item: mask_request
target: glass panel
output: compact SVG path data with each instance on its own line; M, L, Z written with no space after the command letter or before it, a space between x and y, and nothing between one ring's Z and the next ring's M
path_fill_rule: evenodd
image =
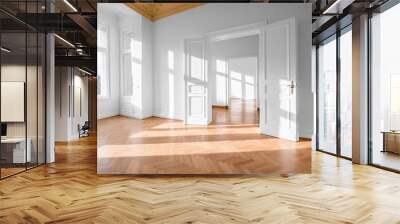
M371 100L371 110L372 163L400 171L400 113L399 109L400 81L400 64L398 58L400 50L400 34L399 30L394 28L398 26L398 21L400 21L400 5L397 5L392 8L380 14L375 15L372 19L372 49Z
M36 31L31 33L27 33L27 65L26 98L27 128L27 152L28 150L27 166L28 168L33 167L37 165L37 159L38 155L37 153L38 147L37 136L38 128L37 123L38 109L37 104L38 92L37 83L38 69L37 65L38 61L38 56L37 58L38 51L37 47L38 43L38 37Z
M189 57L190 78L201 81L205 80L204 79L204 74L203 68L204 64L203 59L203 47L202 43L190 43L190 59Z
M1 73L1 128L2 137L0 147L0 177L2 178L23 171L27 168L35 167L39 163L45 163L45 66L45 35L38 33L34 30L0 12L0 17L8 22L1 24L1 59L0 57ZM0 6L5 9L16 14L31 13L43 13L45 9L45 0L37 1L15 1L1 2Z
M38 164L41 164L45 163L45 62L46 58L45 45L45 34L39 34L38 56L39 60L38 67Z
M1 151L1 173L2 177L8 176L25 170L26 161L30 159L29 152L26 151L26 136L25 103L26 81L26 34L21 32L22 33L1 33L1 46L3 50L1 50L1 120L2 128Z
M332 40L319 46L318 51L318 63L319 67L318 76L318 111L319 121L318 128L319 132L318 135L318 139L319 149L325 151L332 153L336 153L336 38L332 36Z
M352 33L350 29L349 31L341 35L340 40L340 98L340 109L341 131L341 145L340 149L341 151L341 155L347 157L352 158Z

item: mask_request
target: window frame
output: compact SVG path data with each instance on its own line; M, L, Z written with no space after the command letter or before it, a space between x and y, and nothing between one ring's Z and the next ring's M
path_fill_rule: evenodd
M129 30L125 28L121 30L120 35L120 69L121 77L120 77L122 85L121 86L120 93L122 97L133 97L133 85L131 91L130 89L131 94L130 95L126 95L126 86L125 82L129 79L127 79L127 75L125 71L125 56L128 55L131 62L132 58L132 50L130 46L125 46L125 41L128 36L128 40L129 38L134 36L134 32ZM132 78L133 80L133 75L131 72L131 82L133 83ZM132 68L132 63L131 66Z
M376 163L374 163L373 155L374 151L373 132L373 124L372 126L373 115L372 111L373 105L373 89L372 85L373 71L373 53L374 55L373 46L373 28L372 21L377 14L381 14L395 6L400 4L398 0L388 0L388 1L374 9L368 12L368 20L367 38L368 44L367 42L368 47L367 60L368 60L367 64L368 68L367 67L368 84L367 89L368 95L367 99L368 103L367 107L368 107L367 113L368 121L367 127L368 137L367 142L368 140L367 148L368 146L367 154L368 158L367 164L371 166L396 173L400 173L400 170L396 169Z
M340 58L341 60L340 47L340 39L342 35L348 32L352 32L352 22L342 27L332 34L319 41L316 45L316 81L315 79L316 87L316 112L315 110L316 116L316 151L326 153L337 157L342 158L349 160L353 159L343 155L342 156L341 147L341 126L340 111L341 113L340 104L341 104L340 97L341 93L340 89L341 79L340 80L341 73ZM336 152L333 153L320 148L319 139L319 121L320 123L319 114L320 107L319 103L319 62L319 48L322 43L326 43L331 41L336 41Z
M97 61L98 59L99 52L105 53L106 59L106 64L105 75L107 79L106 84L107 94L102 95L104 94L99 95L97 92L97 98L100 99L110 99L111 97L111 88L110 69L110 37L109 26L104 24L98 24L98 30L103 29L105 30L107 42L106 44L106 48L98 46L100 45L98 43L97 46ZM97 75L99 78L99 73L97 70Z

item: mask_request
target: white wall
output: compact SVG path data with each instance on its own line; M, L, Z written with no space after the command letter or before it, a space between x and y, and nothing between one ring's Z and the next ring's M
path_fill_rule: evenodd
M233 4L219 3L210 3L157 21L153 24L154 42L153 54L154 94L154 115L162 117L170 117L176 119L184 119L184 39L202 36L206 33L223 29L267 20L269 24L275 22L291 17L295 17L298 25L298 48L299 55L298 59L299 71L297 84L298 88L298 119L300 128L299 133L301 137L311 137L313 128L313 104L311 88L311 43L312 39L311 32L311 4L279 4L237 3ZM173 52L174 58L173 96L174 102L171 115L169 90L168 86L171 79L169 75L170 71L168 68L168 51Z
M11 82L15 81L19 82L23 82L27 85L26 89L27 91L26 95L27 95L26 101L27 105L26 113L27 112L27 122L7 122L7 137L24 137L27 127L27 134L29 138L35 132L36 134L36 119L37 121L36 112L36 104L37 100L36 95L36 82L35 78L36 74L36 66L28 66L17 64L5 64L1 66L1 82ZM1 108L1 110L7 110L7 108ZM26 74L29 77L26 81Z
M145 18L142 21L142 28L143 58L142 84L142 105L141 118L145 118L153 116L153 62L152 64L153 58L153 23Z
M257 95L256 90L256 85L258 84L257 79L257 57L253 56L254 57L242 57L232 58L228 60L228 69L230 85L230 97L234 98L238 98L246 100L255 100Z
M70 71L68 67L56 67L55 70L55 137L54 135L55 141L68 141L69 139L70 126L69 121L69 86L71 82L70 79L70 74L69 76Z
M67 67L56 67L55 70L56 75L55 78L55 141L68 141L79 137L78 128L78 124L83 125L85 121L88 121L88 77L75 68ZM81 106L82 114L80 114L78 109L74 105L75 101L78 105L80 103L76 101L74 93L75 87L80 88L81 94Z
M116 12L113 4L98 4L97 8L98 10L97 23L103 25L107 26L109 31L109 61L110 93L109 97L105 98L99 98L97 103L98 119L119 115L119 91L120 87L119 70L119 32L118 17L114 16Z
M73 108L74 111L75 109L75 113L72 113L73 118L71 120L71 132L70 134L73 139L79 138L78 125L82 126L85 122L86 121L88 121L88 104L89 106L88 97L88 78L87 76L83 76L83 74L76 69L75 68L74 79L74 83L73 83L75 91L79 88L81 93L80 102L81 107L79 112L77 105L80 101L72 102L76 104ZM73 96L74 100L79 100L77 97ZM74 94L78 94L77 92L73 93Z
M251 36L233 39L221 41L211 42L210 47L211 62L210 87L213 101L213 105L222 106L228 106L229 90L229 83L228 85L229 74L228 70L231 66L230 60L234 63L233 67L237 67L236 63L242 63L238 61L241 57L244 61L241 61L246 64L249 69L253 68L249 63L254 63L245 58L253 57L253 61L255 57L255 72L257 72L257 64L258 50L259 42L258 35ZM256 73L248 71L246 71L251 73L255 76Z
M231 58L239 57L254 56L258 56L259 44L259 39L258 35L254 35L250 36L242 37L239 38L219 41L211 42L210 47L210 53L214 56L223 56Z

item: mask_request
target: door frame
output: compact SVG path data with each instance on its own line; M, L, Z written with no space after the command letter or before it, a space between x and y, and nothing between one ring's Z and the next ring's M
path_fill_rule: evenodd
M240 38L249 36L258 35L259 37L259 48L264 47L263 42L261 37L262 29L268 24L267 19L261 21L244 25L236 26L219 30L206 33L201 36L190 38L184 38L184 49L186 49L186 44L188 40L198 39L205 38L207 47L213 42L221 41ZM258 104L259 98L259 89L260 82L259 78L263 67L265 67L262 53L259 49L257 60L257 77L256 75L257 83L257 95L256 99ZM183 87L185 96L184 103L185 112L184 117L184 123L187 124L187 116L186 87L186 83ZM211 73L212 65L208 62L207 70L206 75L207 75L206 79L209 80L209 76ZM211 56L208 52L205 55L205 61L210 62L211 61ZM212 104L212 99L209 90L206 98L208 98L207 102ZM208 115L209 123L212 121L212 113ZM186 66L187 61L185 60L185 80L187 75L186 72ZM228 106L230 106L229 95L227 95L228 99L227 100ZM211 88L209 81L207 84L207 89ZM186 59L186 51L185 53L185 57Z

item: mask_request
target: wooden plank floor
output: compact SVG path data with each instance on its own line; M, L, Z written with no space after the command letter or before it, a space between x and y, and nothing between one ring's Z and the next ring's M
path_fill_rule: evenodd
M349 161L318 152L312 152L312 174L298 174L287 177L276 175L233 175L214 176L204 175L178 176L174 175L162 176L96 175L96 138L90 137L75 142L57 145L55 164L46 165L0 181L0 223L165 223L169 224L192 223L362 223L400 223L400 175L368 166L354 165Z
M258 125L258 113L254 101L244 101L236 99L231 101L231 109L219 108L213 108L213 124L205 126L184 125L182 121L152 117L148 119L142 120L119 116L103 119L98 122L99 147L98 152L98 172L102 174L254 174L277 173L309 173L311 169L311 150L309 141L293 142L267 136L261 135Z

